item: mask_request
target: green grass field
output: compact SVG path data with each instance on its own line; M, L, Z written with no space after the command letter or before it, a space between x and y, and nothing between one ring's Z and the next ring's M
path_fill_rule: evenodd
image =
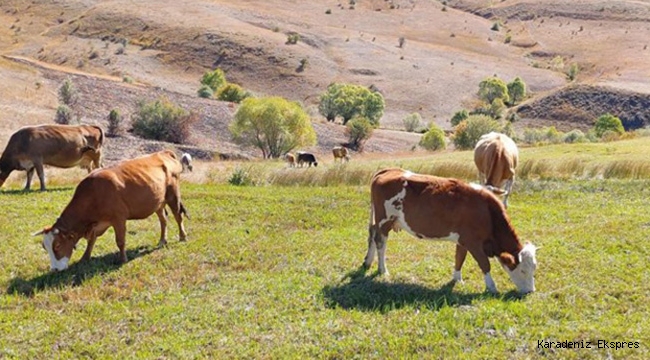
M418 240L403 232L389 236L387 255L391 277L376 277L376 261L367 273L359 269L366 250L369 192L366 176L380 166L399 165L419 171L437 171L436 164L462 177L472 170L470 151L388 160L379 159L315 169L284 169L280 163L239 164L263 182L289 185L291 178L299 186L233 186L221 183L184 183L181 192L192 219L187 222L188 242L180 243L172 220L168 248L155 249L159 234L157 218L129 222L127 240L129 262L119 267L112 229L98 240L90 263L78 264L86 243L81 241L66 272L50 273L48 256L32 233L52 224L72 195L74 183L57 182L46 192L21 193L16 185L0 193L4 213L0 225L0 358L363 358L464 358L477 359L542 358L587 359L650 359L650 251L646 245L650 234L650 177L623 171L618 176L586 175L585 169L605 169L609 164L633 162L635 167L648 166L646 139L612 143L556 146L522 149L523 162L578 164L550 169L546 176L523 176L510 199L509 213L520 238L542 247L538 252L537 292L521 298L495 259L492 273L501 294L485 294L483 278L475 261L469 257L463 270L465 282L451 286L454 246L449 243ZM591 349L548 349L538 347L539 341L590 341ZM636 342L639 348L625 349L598 348L598 342Z

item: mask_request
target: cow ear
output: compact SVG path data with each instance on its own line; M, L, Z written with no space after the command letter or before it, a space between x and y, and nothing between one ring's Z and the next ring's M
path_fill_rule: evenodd
M516 263L515 259L511 254L506 252L502 252L499 256L499 259L502 264L507 267L512 271L516 268Z

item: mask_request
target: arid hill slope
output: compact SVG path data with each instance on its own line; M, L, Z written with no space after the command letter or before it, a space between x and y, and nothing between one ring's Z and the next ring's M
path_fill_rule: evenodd
M357 0L355 5L340 1L259 0L240 1L210 0L159 0L155 1L97 0L5 0L0 3L0 82L0 145L19 125L51 122L57 105L56 90L64 78L71 77L83 93L79 111L83 121L105 125L108 112L115 107L128 116L137 100L164 95L201 114L193 144L196 150L243 156L258 156L254 149L242 149L231 143L226 128L236 107L225 103L199 99L196 94L202 72L218 67L226 71L228 79L260 95L278 95L303 102L313 116L320 143L312 150L326 152L329 147L344 140L342 126L326 123L316 112L317 99L331 81L377 86L385 97L387 106L382 128L368 144L367 151L406 151L416 144L419 136L387 129L401 129L403 116L417 111L426 119L449 129L449 118L456 111L473 104L480 80L495 74L508 82L518 75L526 82L533 97L518 110L526 125L552 123L562 128L589 127L593 117L604 111L637 119L642 107L627 106L626 97L650 95L650 50L646 49L650 33L650 1L507 0L498 2L461 0L437 1L395 0ZM117 148L149 149L147 144L127 136L114 140ZM549 111L559 95L576 111ZM576 80L571 84L565 75L573 63L580 67ZM300 34L300 41L294 45L285 44L289 33ZM297 70L302 58L309 62L304 71ZM499 31L491 30L498 21Z

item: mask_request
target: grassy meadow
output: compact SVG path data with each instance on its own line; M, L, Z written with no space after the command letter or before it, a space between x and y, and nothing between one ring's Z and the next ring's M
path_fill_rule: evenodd
M0 226L0 358L332 358L452 358L487 359L526 358L599 359L650 359L650 251L646 245L650 232L650 158L650 139L637 139L610 143L559 145L521 149L521 174L507 210L521 239L539 245L535 293L518 297L514 286L494 258L492 273L500 294L485 294L482 274L471 256L463 268L464 284L450 284L455 246L415 239L403 232L389 236L387 255L388 277L376 276L376 260L367 272L360 268L366 249L369 196L368 179L376 169L391 166L476 180L471 152L399 155L389 159L371 156L338 166L326 161L316 169L289 169L281 162L223 163L198 163L193 174L186 174L181 193L192 218L187 221L188 243L178 243L176 225L170 220L169 246L156 250L159 228L156 217L128 223L127 248L130 261L119 267L112 229L97 241L90 263L78 264L86 243L81 240L67 271L50 274L48 256L32 233L52 224L71 197L78 173L51 171L49 191L23 193L21 179L15 174L0 194L4 211ZM581 341L591 349L538 348L539 341ZM232 186L227 183L234 172L241 172L254 186ZM639 348L598 348L599 342L636 342Z

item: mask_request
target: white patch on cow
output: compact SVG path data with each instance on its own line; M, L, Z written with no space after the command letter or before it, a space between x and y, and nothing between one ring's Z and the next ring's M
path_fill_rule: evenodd
M414 173L410 171L406 170L408 171L404 171L403 176L404 178L408 178L414 175Z
M31 160L27 159L21 159L20 161L19 159L19 164L24 170L28 170L34 167L34 164Z
M484 277L487 290L492 293L496 293L497 292L496 285L489 272L487 273L485 273Z
M484 186L483 186L479 184L474 183L470 183L469 186L475 190L479 191L484 189Z
M516 285L520 293L529 293L535 291L534 274L537 266L536 257L536 248L533 244L527 243L522 249L518 255L519 263L515 269L511 271L508 267L502 265L510 277L512 282Z
M69 258L65 257L61 258L62 259L57 260L53 250L54 234L55 230L48 232L44 233L43 246L46 250L50 258L51 264L51 270L59 270L57 271L65 270L68 266Z

